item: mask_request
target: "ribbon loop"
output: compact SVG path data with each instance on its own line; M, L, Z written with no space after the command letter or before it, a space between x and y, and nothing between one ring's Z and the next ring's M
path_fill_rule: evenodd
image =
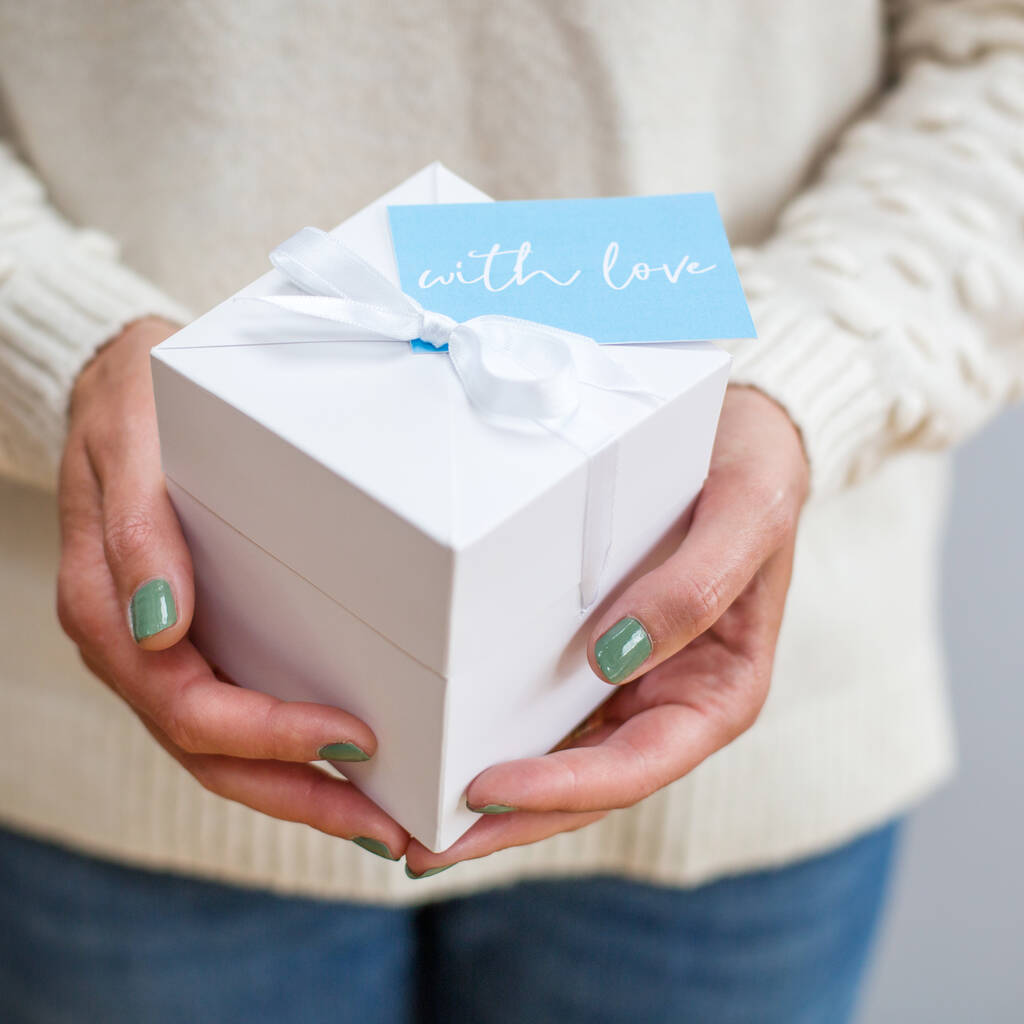
M572 352L563 339L549 334L533 323L497 316L474 318L459 326L452 335L449 344L450 357L468 395L477 406L496 414L544 421L564 418L572 414L579 404L579 384Z
M276 247L270 254L270 262L301 290L315 296L334 296L356 300L370 307L377 306L396 312L412 314L419 312L419 304L405 294L353 251L329 234L317 228L307 226Z

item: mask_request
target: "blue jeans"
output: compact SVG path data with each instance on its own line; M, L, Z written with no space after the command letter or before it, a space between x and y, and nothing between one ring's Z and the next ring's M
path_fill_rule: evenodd
M531 882L420 908L391 908L297 899L114 865L0 830L0 1019L8 1024L110 1024L352 1022L363 1024L506 1024L660 1022L839 1024L849 1019L883 900L898 828L890 824L833 852L779 869L730 878L688 891L659 887L607 877Z

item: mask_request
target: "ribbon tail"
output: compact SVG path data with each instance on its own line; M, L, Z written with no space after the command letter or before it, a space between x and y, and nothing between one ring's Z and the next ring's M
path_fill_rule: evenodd
M419 335L419 319L415 314L402 310L393 310L371 305L346 298L310 295L270 295L264 296L241 297L238 301L251 301L272 305L279 310L296 317L295 325L296 329L309 318L331 323L336 329L332 340L367 340L368 335L395 341L410 341Z
M581 423L579 414L555 431L588 457L580 574L580 598L582 613L589 612L601 595L613 536L619 465L619 441L605 431L593 434L594 423ZM664 397L638 379L592 339L571 334L567 339L580 383L603 390L624 393L652 404L662 404Z
M613 440L588 458L579 592L582 612L587 613L598 599L611 547L614 523L614 509L618 469L619 447Z
M629 369L616 360L607 350L608 346L601 346L589 338L572 334L568 341L576 367L579 381L583 384L602 390L625 393L659 404L666 400L664 396L636 378Z

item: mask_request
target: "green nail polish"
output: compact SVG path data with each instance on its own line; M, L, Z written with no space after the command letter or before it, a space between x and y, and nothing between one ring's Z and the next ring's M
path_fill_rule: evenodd
M611 683L618 683L633 674L648 658L652 652L652 642L646 630L636 618L626 617L615 624L599 638L595 646L595 658L606 680Z
M412 872L407 864L405 867L405 872L408 878L415 880L432 876L446 870L454 865L450 864L428 869L418 874Z
M353 838L353 842L365 850L383 858L393 861L397 859L391 853L387 846L382 842L376 839L368 837L358 836Z
M475 813L484 814L502 814L516 811L516 808L510 805L494 803L478 807L473 807L467 804L468 809Z
M353 742L340 742L322 746L317 752L318 757L326 760L348 762L359 762L369 760L370 756Z
M137 642L154 635L174 625L177 620L177 612L170 584L164 579L158 578L149 581L138 588L131 599L130 618L134 638Z

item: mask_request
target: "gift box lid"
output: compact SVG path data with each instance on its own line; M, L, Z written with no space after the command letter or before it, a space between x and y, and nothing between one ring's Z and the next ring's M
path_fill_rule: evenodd
M251 304L225 301L152 350L164 472L202 504L411 655L441 674L450 672L453 658L469 660L503 635L494 625L540 612L546 602L579 586L588 459L576 448L538 426L490 422L471 406L444 352L415 352L407 342L306 340L275 343L244 328ZM622 394L595 390L587 394L588 414L620 440L616 525L605 586L612 584L640 554L629 538L648 533L651 523L683 512L669 505L707 466L708 451L687 454L685 438L671 433L685 398L713 378L718 381L687 415L715 420L730 357L707 342L615 346L615 357L666 398L659 406ZM393 282L398 279L387 223L388 204L480 201L489 198L439 164L430 165L332 231ZM267 295L290 290L278 271L270 271L238 294Z

